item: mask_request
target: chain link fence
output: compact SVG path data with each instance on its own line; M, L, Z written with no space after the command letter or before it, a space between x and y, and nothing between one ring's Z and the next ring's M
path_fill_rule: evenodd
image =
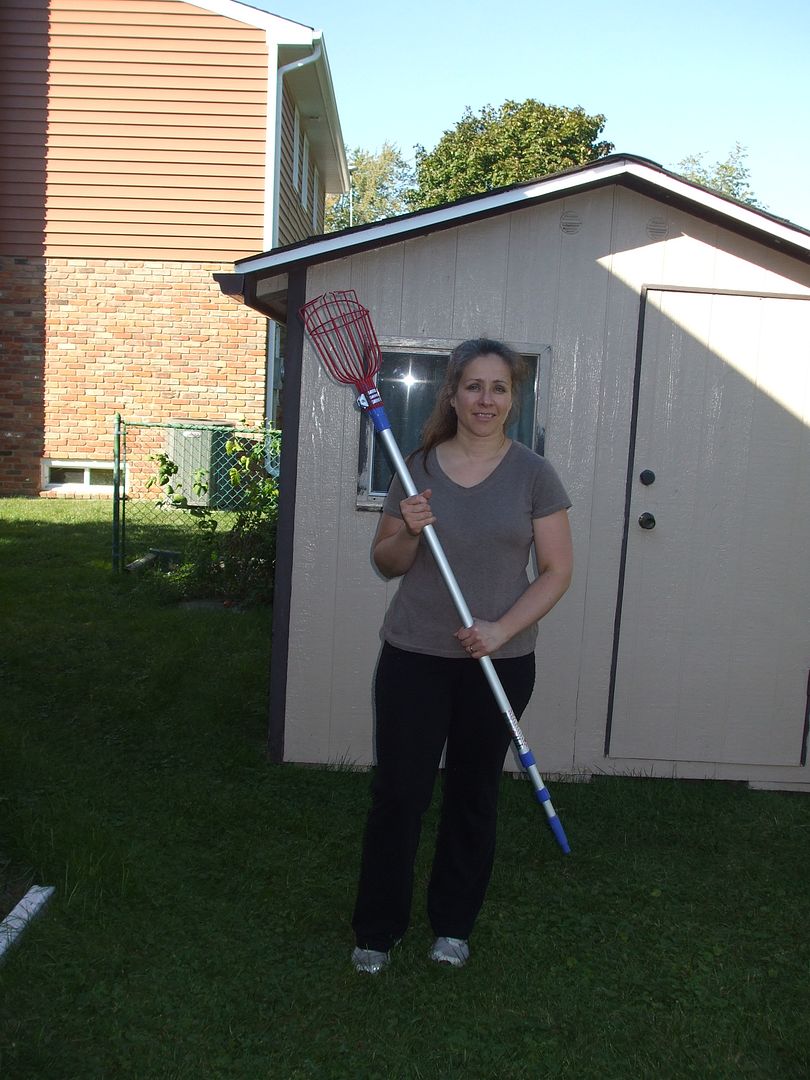
M184 552L197 532L202 515L221 532L231 529L248 506L249 494L243 465L247 457L262 461L262 471L271 478L278 478L280 455L280 432L268 427L229 426L197 421L164 423L130 422L116 416L114 440L113 568L118 572L143 560L158 560L163 563L182 562Z

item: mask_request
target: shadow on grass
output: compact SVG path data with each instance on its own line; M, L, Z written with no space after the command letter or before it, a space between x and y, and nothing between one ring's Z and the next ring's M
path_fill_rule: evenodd
M364 980L351 971L349 922L370 777L342 762L330 770L268 764L264 755L270 639L269 614L180 610L112 577L102 551L107 523L81 507L60 523L38 504L14 521L0 502L0 583L9 602L0 613L3 648L3 708L0 717L0 848L58 891L49 912L0 970L0 1076L212 1080L554 1078L577 1080L792 1078L810 1075L808 923L810 916L806 868L810 799L728 785L611 778L554 786L554 798L574 853L562 857L526 782L503 781L498 857L489 896L472 941L473 961L459 973L431 966L424 897L436 820L434 801L419 856L412 926L385 975Z

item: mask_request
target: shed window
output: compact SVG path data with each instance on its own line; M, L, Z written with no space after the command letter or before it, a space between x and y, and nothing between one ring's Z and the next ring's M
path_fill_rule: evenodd
M431 351L384 348L382 362L377 382L393 432L402 453L406 456L417 447L423 425L432 408L443 377L450 349ZM550 347L543 346L529 351L520 350L529 365L529 376L522 389L519 415L508 430L510 436L542 453L544 449L545 417L550 361ZM374 436L372 424L361 423L357 506L361 509L379 509L394 475L384 449Z

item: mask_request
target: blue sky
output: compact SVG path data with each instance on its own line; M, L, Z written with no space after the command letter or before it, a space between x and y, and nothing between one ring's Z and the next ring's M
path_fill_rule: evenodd
M416 143L431 149L468 105L475 111L486 105L533 97L548 104L583 107L589 113L603 113L608 120L602 136L615 144L616 151L634 153L671 168L687 155L705 152L705 164L725 160L737 141L747 147L751 187L768 210L810 229L810 142L806 122L810 101L810 1L776 0L761 4L743 0L681 0L677 3L581 0L577 4L530 0L410 0L405 5L376 0L264 0L261 5L279 15L323 30L346 144L374 151L390 140L410 159Z

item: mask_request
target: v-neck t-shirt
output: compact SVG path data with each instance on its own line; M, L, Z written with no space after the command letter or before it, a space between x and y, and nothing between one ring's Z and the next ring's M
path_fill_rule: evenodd
M442 470L434 450L427 455L427 468L422 453L414 455L408 465L417 490L431 489L430 505L436 520L434 527L473 618L494 622L509 610L529 585L528 565L533 543L533 520L570 507L570 500L552 464L519 442L513 442L499 464L483 481L469 488L456 483ZM382 630L384 640L402 650L451 658L468 658L454 635L462 622L424 537L420 537L415 561L402 578L386 614ZM517 634L493 655L494 659L517 657L533 652L538 629L536 623ZM385 513L401 519L399 504L406 496L399 479L395 476L383 507Z

